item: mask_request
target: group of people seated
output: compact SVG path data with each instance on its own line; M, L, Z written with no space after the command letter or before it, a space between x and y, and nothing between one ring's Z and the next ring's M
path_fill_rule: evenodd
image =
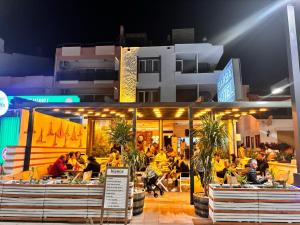
M171 180L174 185L174 188L178 187L178 180L180 176L189 176L189 166L185 159L184 154L177 154L177 151L167 147L159 150L157 154L153 154L149 148L146 153L147 161L147 166L145 172L145 187L149 190L150 185L154 185L160 192L162 195L163 191L156 183L159 177L165 175L165 180L169 181Z
M101 170L101 168L100 164L96 161L95 157L91 156L88 157L86 163L82 156L80 152L79 151L77 152L71 152L65 155L61 155L54 163L54 164L50 166L49 173L53 178L65 176L67 172L73 173L80 172L82 173L92 171L92 177L98 177Z
M247 178L247 182L253 184L262 184L268 181L269 177L266 172L269 167L268 162L266 158L266 156L264 152L258 152L256 155L255 159L250 159L246 165L245 166L246 174ZM231 163L227 164L225 160L221 159L221 155L219 153L215 153L213 161L213 167L215 175L217 178L224 179L224 180L226 184L226 176L228 175L233 176L237 176L237 165L240 163L234 154L231 155ZM258 178L258 174L260 177L262 178Z

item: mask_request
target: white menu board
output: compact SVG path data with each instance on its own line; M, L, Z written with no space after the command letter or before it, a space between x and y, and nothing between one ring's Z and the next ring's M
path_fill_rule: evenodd
M124 208L127 212L128 197L129 179L129 169L127 168L118 168L108 167L106 171L106 176L104 192L103 205L103 209L109 210L120 209L124 210Z
M104 202L104 208L107 209L125 209L127 201L125 200L128 198L127 193L128 195L127 188L128 190L127 185L128 178L126 177L120 177L108 176L106 179L105 191Z

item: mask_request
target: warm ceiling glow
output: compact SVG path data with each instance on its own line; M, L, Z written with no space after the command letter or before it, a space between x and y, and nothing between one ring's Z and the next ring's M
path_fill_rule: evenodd
M114 114L117 116L118 116L121 114L119 113Z
M224 116L226 114L224 112L220 112L219 114L220 116Z
M109 110L109 108L104 108L103 110L104 112L108 112Z
M203 111L208 112L213 111L209 108L207 108Z
M86 115L88 114L83 114L84 117L88 116Z
M184 108L179 108L176 113L175 116L175 118L177 118L181 117L185 110Z
M84 110L84 108L82 108L78 109L79 112L83 112Z
M139 113L137 113L137 117L141 118L142 116L143 118L143 114Z
M75 114L76 116L80 116L80 113L76 112Z
M161 112L159 108L154 108L153 111L154 112L156 117L158 118L162 117L162 116Z
M238 108L234 108L233 107L232 112L238 112L240 110Z
M67 114L71 114L71 111L70 110L66 110L65 113Z
M129 112L133 112L135 110L133 108L129 108L128 111Z
M120 117L124 118L126 116L123 114L121 114Z
M116 114L116 111L110 111L110 114Z
M240 117L240 114L234 114L234 117Z
M102 114L101 117L106 117L106 114Z
M267 110L267 108L260 108L259 111L262 112L266 112Z
M95 112L91 111L88 111L88 114L93 114Z
M231 114L231 111L226 110L225 113L226 114Z
M94 114L96 115L94 116L98 116L102 115L98 112Z
M241 114L242 116L246 116L247 114L247 112L242 112Z
M255 114L256 112L256 110L251 110L250 109L249 114Z
M61 110L57 108L56 108L52 110L55 112L59 112Z

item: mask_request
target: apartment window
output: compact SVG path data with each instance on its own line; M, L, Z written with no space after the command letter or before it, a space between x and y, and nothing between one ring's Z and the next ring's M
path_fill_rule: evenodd
M160 71L160 58L139 58L138 61L138 72L141 73L159 73Z
M176 60L176 72L182 72L183 70L183 60Z
M156 90L138 90L138 102L158 102L160 101L160 97L159 90L155 89Z

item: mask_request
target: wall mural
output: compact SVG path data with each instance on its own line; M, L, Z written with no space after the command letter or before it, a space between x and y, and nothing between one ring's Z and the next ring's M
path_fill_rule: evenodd
M70 121L36 112L34 112L34 123L33 142L33 146L46 147L60 147L73 148L86 147L86 138L87 132L86 127L80 124L76 123Z

